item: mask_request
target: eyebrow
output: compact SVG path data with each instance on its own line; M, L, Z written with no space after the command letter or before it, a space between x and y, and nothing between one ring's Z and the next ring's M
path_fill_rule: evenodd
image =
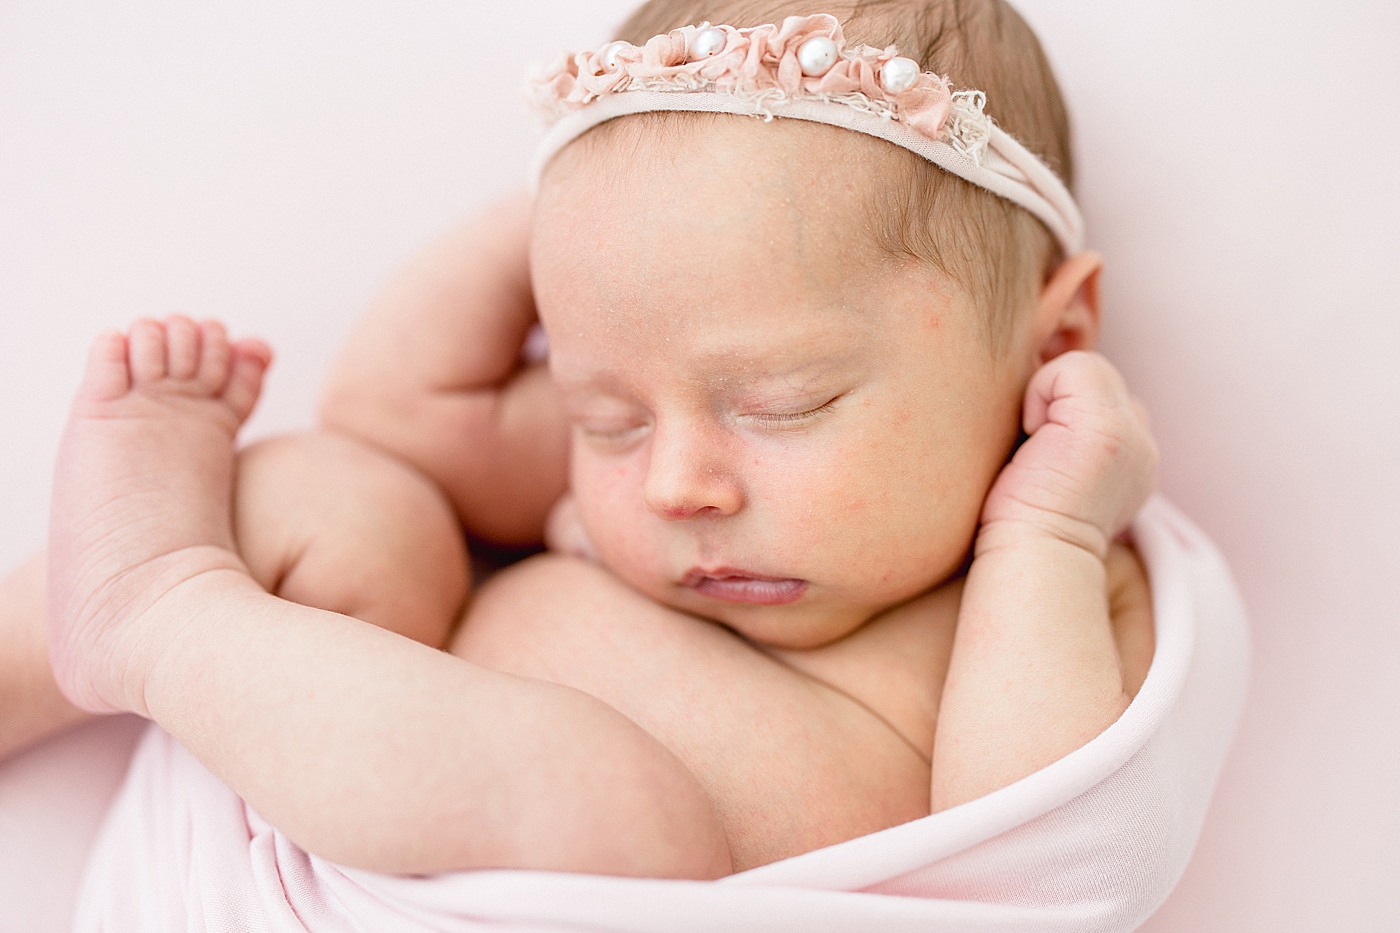
M688 363L694 379L716 387L729 382L797 384L799 392L801 386L854 368L877 352L877 348L844 332L823 332L824 328L803 328L796 338L775 335L769 348L761 348L741 339L710 343L702 339L693 342ZM635 363L619 368L596 368L585 363L577 370L556 370L556 377L569 388L605 390L622 387L627 375L635 370Z
M703 363L691 381L703 385L710 391L728 390L770 396L801 393L812 390L813 385L840 375L854 367L854 362L848 354L838 360L824 356L777 370L766 370L761 357L730 367L706 367ZM562 390L573 392L592 392L628 395L625 385L625 375L612 371L596 371L574 377L566 373L556 377Z

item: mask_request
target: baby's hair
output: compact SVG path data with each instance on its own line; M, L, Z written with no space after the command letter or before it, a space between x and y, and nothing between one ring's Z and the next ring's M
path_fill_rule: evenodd
M915 59L924 70L948 76L955 89L979 89L987 95L986 113L1071 185L1073 174L1069 121L1056 79L1033 31L1004 0L773 0L650 0L628 17L616 36L635 45L678 27L706 22L742 27L781 22L786 16L828 12L841 20L848 45L897 46L901 55ZM909 171L884 183L871 206L870 226L884 250L931 263L967 291L977 305L985 310L989 341L1003 349L1016 313L1026 307L1063 257L1053 237L1040 221L1018 206L941 169L913 153L898 149ZM601 125L590 133L609 136L638 119L667 123L697 115L654 113Z

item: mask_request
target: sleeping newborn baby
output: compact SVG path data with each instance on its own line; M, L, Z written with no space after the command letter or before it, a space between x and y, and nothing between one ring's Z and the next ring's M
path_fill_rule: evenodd
M611 44L542 75L534 96L555 117L532 210L509 205L440 247L397 285L351 346L328 395L326 420L341 433L263 443L235 459L234 436L254 404L270 353L259 341L230 342L216 323L143 321L97 340L59 453L48 569L50 651L59 687L78 707L154 718L266 819L309 852L355 867L407 873L498 867L713 879L921 817L1007 786L1078 748L1118 719L1142 682L1154 652L1150 601L1139 561L1118 538L1151 490L1155 451L1144 420L1114 369L1096 353L1098 256L1083 251L1074 203L1039 157L1069 175L1068 132L1057 90L1031 33L1002 3L910 2L824 16L791 5L648 3ZM457 517L475 534L513 543L536 539L554 502L550 551L509 566L481 585L452 629L467 588ZM548 336L548 371L517 362L535 316Z

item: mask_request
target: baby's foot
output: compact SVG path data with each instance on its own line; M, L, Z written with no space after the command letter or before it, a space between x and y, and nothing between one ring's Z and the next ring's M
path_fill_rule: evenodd
M50 656L60 687L70 700L89 711L145 711L144 675L186 620L169 610L168 597L190 581L218 571L245 573L233 540L230 514L235 434L254 406L272 352L260 340L230 343L221 324L172 317L165 322L138 321L126 335L111 331L94 342L61 445L55 474L50 534L48 603Z

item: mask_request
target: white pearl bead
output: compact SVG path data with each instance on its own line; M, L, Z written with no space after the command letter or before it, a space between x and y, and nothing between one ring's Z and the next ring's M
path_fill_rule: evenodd
M727 43L727 36L724 30L716 27L708 27L697 32L692 43L690 59L694 61L711 57L722 52Z
M920 75L919 65L911 59L902 57L897 57L889 60L881 67L881 83L887 91L895 93L907 90L915 84Z
M814 77L824 75L835 63L838 57L835 43L829 37L817 36L805 41L798 51L797 56L803 75Z
M607 46L602 56L602 63L607 72L611 72L616 70L618 66L618 55L627 44L620 40L612 43Z

